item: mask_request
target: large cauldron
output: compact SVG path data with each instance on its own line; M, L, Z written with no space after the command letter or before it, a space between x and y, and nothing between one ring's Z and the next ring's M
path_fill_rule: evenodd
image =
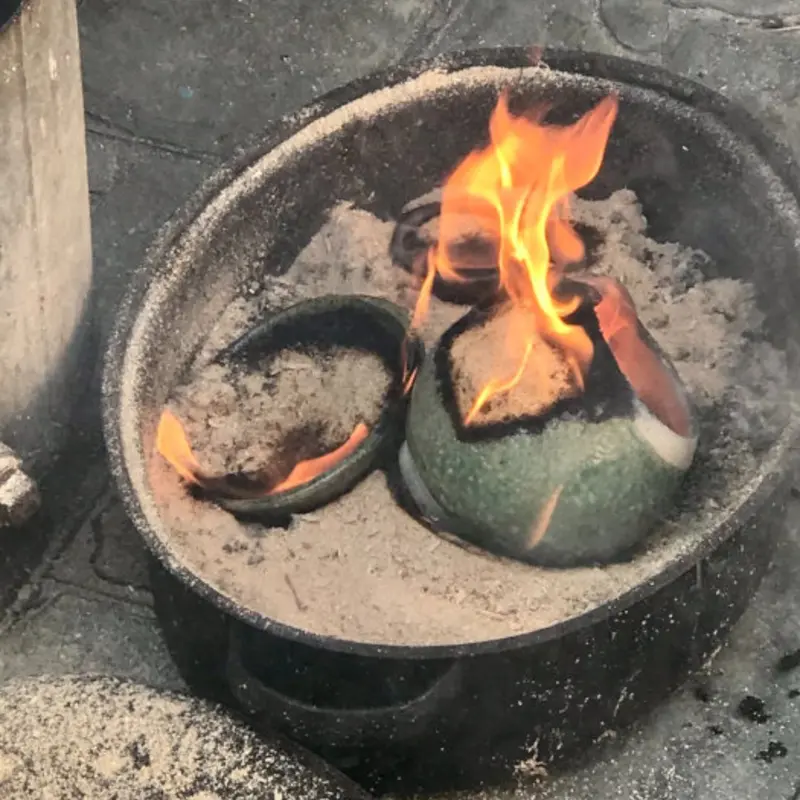
M551 69L526 78L516 70L528 62L522 49L473 52L389 70L353 84L274 126L258 148L217 173L162 232L127 297L109 354L105 386L107 440L112 466L130 515L153 553L157 607L170 648L191 686L249 712L254 725L285 731L374 788L467 786L501 778L532 757L546 763L576 751L612 727L623 726L674 688L719 645L757 587L782 524L791 450L798 429L794 421L771 446L744 493L730 498L696 548L674 559L655 580L563 624L498 641L443 647L381 647L315 636L268 619L199 579L175 555L149 485L146 466L160 409L214 319L244 284L265 271L283 272L321 224L329 206L345 199L387 218L395 217L406 201L432 188L484 136L499 84L512 83L529 100L549 99L565 117L585 110L612 87L621 93L621 110L601 174L592 187L600 196L625 185L637 191L655 236L705 249L727 275L755 280L772 336L788 349L796 370L800 320L797 315L800 176L786 150L767 136L750 116L701 86L644 65L605 56L550 52L544 56ZM411 95L406 84L425 72L424 91ZM488 65L512 69L482 73L465 69Z

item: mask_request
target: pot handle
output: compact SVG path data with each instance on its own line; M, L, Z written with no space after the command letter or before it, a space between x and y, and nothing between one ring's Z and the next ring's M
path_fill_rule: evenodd
M371 708L329 708L310 705L268 687L251 673L243 663L241 635L236 624L230 624L229 629L229 642L226 667L227 682L233 695L247 714L261 717L269 724L275 721L275 727L289 727L300 735L302 731L315 731L318 737L321 731L337 746L362 745L369 741L382 742L415 739L445 714L444 710L457 699L462 681L462 663L456 659L444 675L419 696L405 703Z

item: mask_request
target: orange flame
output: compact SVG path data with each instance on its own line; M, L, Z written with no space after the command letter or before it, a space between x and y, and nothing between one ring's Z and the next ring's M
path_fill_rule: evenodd
M448 255L448 243L456 241L465 215L479 221L485 234L496 240L498 278L513 313L513 352L520 355L519 367L512 376L493 376L479 392L465 420L469 424L493 396L514 389L524 373L537 337L543 339L563 352L579 388L593 355L593 347L584 329L564 321L580 304L579 298L557 299L553 293L565 265L583 259L584 245L568 221L568 197L590 182L598 173L618 107L617 97L607 96L577 122L563 127L543 123L543 112L514 118L510 111L506 94L501 96L489 123L490 145L467 155L443 185L438 244L429 253L428 274L422 286L411 325L419 325L427 312L435 276L451 281L468 280L468 267L454 265Z
M368 427L363 423L358 423L351 434L347 441L335 450L316 458L298 462L284 481L278 484L270 490L269 494L275 494L286 491L308 482L332 468L337 463L350 454L365 440L369 433Z
M556 488L542 507L531 529L528 544L529 548L533 549L538 544L539 544L546 534L556 510L560 497L564 489L564 483Z
M178 418L168 409L164 409L160 418L156 436L156 448L161 455L183 479L190 483L200 484L203 473L201 466L195 456L182 425Z
M211 484L218 485L220 480L209 476L203 469L193 452L185 431L179 419L168 409L164 409L160 418L156 436L156 447L158 452L184 480L195 485L204 486ZM365 440L369 433L369 429L364 423L358 423L346 442L334 450L319 457L298 462L285 479L264 493L270 495L290 490L306 483L330 469L337 463L350 454Z

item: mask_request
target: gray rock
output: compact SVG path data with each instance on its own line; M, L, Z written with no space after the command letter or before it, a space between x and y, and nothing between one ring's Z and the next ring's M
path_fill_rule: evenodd
M598 25L593 3L586 0L570 0L535 2L520 2L516 0L499 0L491 4L475 0L468 0L441 29L428 52L433 53L474 47L497 46L554 47L613 53L622 53L620 46L603 26Z
M634 50L643 52L659 50L668 32L669 26L669 8L665 0L643 0L633 3L628 0L601 0L599 8L601 18L610 32L621 44Z
M134 590L149 590L147 552L143 540L127 517L121 501L114 495L107 506L92 521L92 529L96 548L93 560L93 568L98 578L109 583Z
M95 156L90 160L90 184L97 190L92 199L92 223L95 281L103 289L95 294L95 313L104 340L113 322L116 308L128 284L130 274L140 262L155 232L210 172L216 162L183 155L143 142L129 141L110 134L104 133L90 133L88 139Z
M798 4L793 0L763 0L758 3L754 3L749 0L708 0L704 2L700 0L671 0L673 6L700 10L717 11L746 18L750 18L774 15L793 14L798 13Z
M670 36L664 50L663 64L671 70L700 80L712 88L739 102L800 153L800 114L796 100L800 94L800 72L797 67L800 50L800 37L793 33L783 34L751 27L740 26L728 19L705 22L696 13L673 12Z
M209 2L169 5L157 0L90 0L79 9L87 108L141 135L202 149L226 151L279 116L368 71L398 59L415 44L420 30L436 10L436 0L404 0L400 3L359 0L342 4L330 0L306 4L279 0L267 3L247 0L222 5Z
M15 677L44 674L99 673L129 677L149 684L171 688L182 688L182 683L171 661L149 610L134 608L102 596L85 596L60 589L33 612L29 614L0 639L0 683Z

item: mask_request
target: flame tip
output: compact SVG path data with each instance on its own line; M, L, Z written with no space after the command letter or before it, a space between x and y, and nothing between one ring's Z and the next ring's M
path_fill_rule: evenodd
M464 421L469 424L493 395L512 390L521 380L536 336L558 346L563 350L580 386L594 351L586 331L563 320L578 308L579 298L557 299L552 293L564 264L580 261L584 255L583 243L569 222L569 197L593 180L600 168L619 103L619 93L611 91L577 121L565 127L543 123L550 105L543 103L518 116L510 112L511 86L501 89L488 125L490 144L467 155L453 171L443 186L438 244L428 252L428 267L411 324L418 326L428 309L435 276L454 282L461 277L448 252L448 241L456 241L459 232L457 218L466 211L480 221L488 236L497 243L497 266L501 287L513 306L534 311L532 323L519 333L532 345L523 347L518 369L512 376L495 376L480 390ZM494 210L488 220L482 208Z

